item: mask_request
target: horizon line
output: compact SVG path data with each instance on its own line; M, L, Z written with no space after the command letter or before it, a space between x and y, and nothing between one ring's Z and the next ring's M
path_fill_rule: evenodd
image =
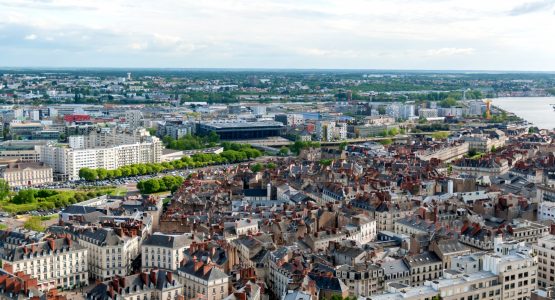
M72 71L87 70L95 70L99 71L114 70L146 70L169 71L227 71L231 72L250 71L276 71L280 72L289 71L313 71L324 72L328 71L369 72L387 72L442 73L484 73L482 74L495 73L505 74L512 73L549 74L555 74L555 70L548 71L532 70L505 70L483 69L396 69L394 68L390 69L354 68L285 68L251 67L123 67L119 66L115 67L81 67L77 66L73 67L37 66L0 66L0 70L4 71L9 70L36 70L40 71L59 70L68 70Z

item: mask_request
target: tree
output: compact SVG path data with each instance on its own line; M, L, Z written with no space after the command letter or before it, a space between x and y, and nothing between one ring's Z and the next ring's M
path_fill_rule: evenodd
M289 153L289 148L288 148L284 146L282 146L279 151L279 155L282 156L287 156Z
M24 190L20 190L13 198L11 202L15 204L29 204L37 202L35 198L36 190L31 189L28 189Z
M9 183L3 179L0 179L0 201L5 199L9 194L10 190Z
M458 104L457 100L451 97L448 97L440 102L439 105L444 108L447 108L455 106Z
M100 169L96 169L98 179L101 180L103 180L107 178L108 174L107 170L103 168L98 168Z
M449 136L449 132L434 132L432 135L433 138L436 139L445 139Z
M93 181L97 179L98 177L97 171L93 169L87 168L81 168L79 172L79 177L84 179L85 180L89 181Z
M260 172L263 168L263 167L260 163L256 163L258 164L255 164L250 167L251 171L255 173Z
M394 142L390 139L382 139L384 140L380 140L379 143L385 146L392 144Z

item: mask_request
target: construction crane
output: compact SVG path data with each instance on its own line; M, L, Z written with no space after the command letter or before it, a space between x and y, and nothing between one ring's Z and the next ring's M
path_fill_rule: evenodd
M489 99L485 99L484 101L486 104L486 119L489 120L491 119L491 105L492 101Z

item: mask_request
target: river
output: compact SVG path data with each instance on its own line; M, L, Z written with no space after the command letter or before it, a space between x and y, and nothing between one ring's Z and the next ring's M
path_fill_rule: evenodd
M500 108L513 113L516 115L542 129L551 129L555 128L555 110L553 109L551 104L555 104L555 97L503 97L501 98L496 98L492 99L492 104Z

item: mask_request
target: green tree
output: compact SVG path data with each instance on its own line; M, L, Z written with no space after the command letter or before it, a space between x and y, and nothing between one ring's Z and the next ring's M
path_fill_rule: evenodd
M36 190L32 189L24 189L26 190L21 190L12 198L11 202L15 204L31 204L36 202L35 193L36 195Z
M390 139L382 139L384 140L380 140L379 143L385 146L392 144L394 142Z
M287 156L289 153L289 148L288 148L284 146L282 146L279 151L279 155L282 156Z
M0 201L5 199L9 194L10 190L9 183L3 179L0 179Z
M107 170L103 168L98 168L100 169L96 169L97 174L97 178L100 180L103 180L107 178L108 174Z
M252 165L250 168L252 172L256 173L262 171L263 167L260 163L259 163Z
M93 181L97 179L98 177L97 171L93 169L87 168L81 168L79 172L79 177L84 179L85 180L89 181Z

